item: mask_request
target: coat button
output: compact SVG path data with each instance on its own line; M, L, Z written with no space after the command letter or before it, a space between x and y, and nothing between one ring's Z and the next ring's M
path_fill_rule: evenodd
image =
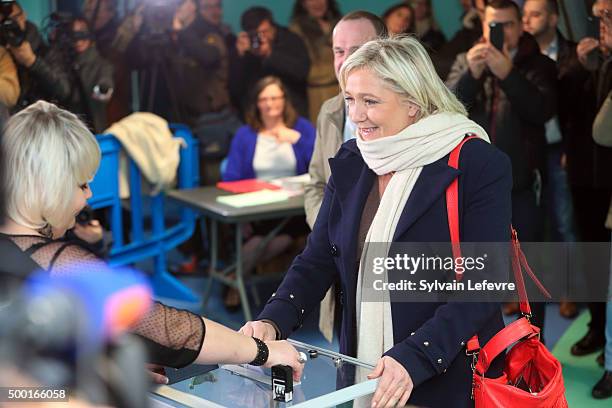
M465 341L463 341L460 343L462 347L466 345Z
M415 332L411 332L410 335L410 336L414 336L415 334Z
M289 295L291 299L294 299L294 295L292 294Z
M332 244L330 249L331 255L335 257L338 256L338 249L336 245L334 244Z
M424 346L428 347L430 344L428 341L426 341L422 344L424 344Z
M440 364L442 364L443 361L440 357L438 360L437 358L437 363Z

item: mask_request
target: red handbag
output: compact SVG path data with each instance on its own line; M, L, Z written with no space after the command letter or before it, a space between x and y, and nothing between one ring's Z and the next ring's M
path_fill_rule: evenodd
M528 274L545 296L551 297L531 270L520 247L516 232L511 225L511 262L519 297L522 317L502 329L481 348L476 335L467 342L466 354L472 355L473 361L472 366L473 374L472 395L476 408L518 407L525 408L568 408L562 374L561 364L539 340L540 329L530 323L531 311L522 274L523 267ZM455 259L461 256L459 233L458 184L456 178L446 190L447 210L453 255ZM485 375L492 361L514 343L516 343L506 355L503 375L498 378L486 378ZM451 152L448 165L458 170L460 152L464 143L477 137L473 135L469 135ZM457 281L461 280L463 274L456 274Z

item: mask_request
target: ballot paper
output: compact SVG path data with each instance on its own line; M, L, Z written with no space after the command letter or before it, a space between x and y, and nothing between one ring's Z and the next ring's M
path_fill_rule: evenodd
M300 175L291 177L287 177L271 180L268 182L271 184L277 186L286 192L291 197L302 195L304 194L304 188L306 184L310 182L310 175L307 173Z
M238 208L268 204L285 201L289 199L289 194L282 190L273 191L265 189L260 191L240 194L219 196L215 199L221 203L233 207Z

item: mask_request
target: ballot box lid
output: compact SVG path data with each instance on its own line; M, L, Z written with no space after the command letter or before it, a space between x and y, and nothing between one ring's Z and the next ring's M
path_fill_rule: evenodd
M372 370L373 366L344 355L296 341L289 340L297 349L308 356L301 381L293 385L293 399L291 403L273 401L271 370L247 365L222 365L217 368L203 372L170 385L160 386L153 391L154 398L171 406L190 407L230 407L234 408L281 407L298 407L302 408L332 406L373 394L378 380L367 380L364 376Z

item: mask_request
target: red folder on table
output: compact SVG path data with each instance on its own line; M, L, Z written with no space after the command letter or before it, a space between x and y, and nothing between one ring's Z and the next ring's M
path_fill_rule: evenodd
M271 190L278 190L281 188L279 186L263 181L256 179L246 179L242 180L227 182L219 182L216 184L217 188L234 193L245 193L258 191L266 189Z

